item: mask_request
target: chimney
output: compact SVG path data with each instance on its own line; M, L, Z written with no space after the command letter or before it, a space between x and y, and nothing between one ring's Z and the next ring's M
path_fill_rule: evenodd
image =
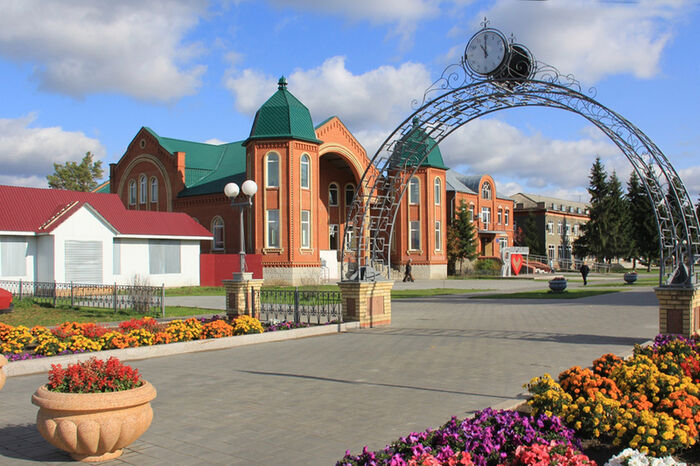
M183 184L185 180L185 152L176 151L174 153L176 161L177 170L181 180L182 180Z

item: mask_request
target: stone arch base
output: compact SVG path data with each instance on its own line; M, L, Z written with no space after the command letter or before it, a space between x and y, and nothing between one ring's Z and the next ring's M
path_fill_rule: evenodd
M654 288L659 302L659 330L661 334L678 334L688 337L692 335L697 334L700 329L700 287L696 286L692 287L678 286L665 286Z
M391 291L394 282L390 280L385 281L367 282L339 282L338 285L341 291L343 321L359 321L360 328L383 326L387 326L391 324Z

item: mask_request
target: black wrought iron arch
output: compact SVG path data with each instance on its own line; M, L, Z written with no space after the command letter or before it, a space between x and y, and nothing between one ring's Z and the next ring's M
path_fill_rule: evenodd
M438 145L454 131L471 121L494 112L512 108L534 106L555 108L575 113L585 118L606 134L628 159L639 176L654 207L660 243L661 270L659 279L661 284L691 285L697 282L694 267L695 258L700 254L699 227L693 204L678 174L660 149L637 127L620 115L580 91L580 85L571 76L562 76L551 67L538 63L534 70L540 79L474 79L462 62L459 66L465 76L461 86L453 86L457 72L448 68L441 79L425 93L424 102L431 93L443 91L439 96L422 105L392 132L375 154L360 183L362 195L357 196L348 214L346 231L352 231L352 236L344 238L342 263L344 279L361 280L374 279L375 273L390 274L391 244L396 216L410 179L431 153L422 142L432 138ZM346 247L351 253L347 262Z

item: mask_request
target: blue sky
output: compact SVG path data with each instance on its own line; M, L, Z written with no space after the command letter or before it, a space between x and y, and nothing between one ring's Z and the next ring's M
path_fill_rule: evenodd
M653 140L678 171L695 201L700 191L700 51L700 3L691 0L585 1L353 0L279 0L255 1L127 0L109 3L84 0L1 0L0 35L0 184L46 186L46 175L53 173L53 162L79 161L88 150L102 160L108 176L108 164L117 161L142 125L164 136L213 143L241 140L248 135L255 111L276 89L278 76L286 75L290 91L309 107L315 124L337 114L371 154L399 123L412 113L411 105L449 64L458 62L466 43L486 15L494 26L529 47L536 58L576 77L585 88L596 87L596 100L630 120ZM613 144L580 116L555 110L530 108L503 111L467 124L440 145L447 165L468 174L489 173L496 179L500 193L528 192L586 201L589 168L597 155L625 181L632 167Z

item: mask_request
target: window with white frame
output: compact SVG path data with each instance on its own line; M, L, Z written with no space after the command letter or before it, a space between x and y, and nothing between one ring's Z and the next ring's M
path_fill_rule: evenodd
M469 207L470 219L472 222L476 220L475 207L475 205L471 203Z
M213 247L214 250L224 250L224 222L221 217L217 216L212 221L212 225L211 230L214 236Z
M484 182L482 186L482 198L485 199L491 199L492 190L489 182Z
M277 208L273 210L266 210L266 246L269 248L280 248L280 212Z
M274 188L279 187L279 154L272 152L267 154L266 159L266 187L270 188Z
M570 224L566 224L565 229L566 234L568 237L571 233L571 226Z
M579 233L579 224L574 224L573 227L573 233L576 237Z
M147 201L147 179L145 175L140 175L139 180L139 200L141 204L145 204Z
M26 275L26 267L28 248L28 240L21 238L5 237L0 239L0 276L11 277L20 277Z
M482 222L484 225L484 229L488 229L490 223L491 217L491 209L488 207L482 207L481 218L482 216Z
M338 185L334 182L329 185L329 205L332 206L338 206L338 200L339 192Z
M310 157L306 154L301 155L300 168L300 186L305 189L309 189L310 185Z
M310 225L310 210L301 210L301 247L307 249L311 247L310 242L310 236L311 232Z
M555 250L555 246L551 244L549 245L548 246L548 256L550 260L554 259Z
M439 252L442 248L441 233L441 222L439 221L435 221L435 250Z
M410 231L409 246L411 250L420 250L420 221L410 221Z
M553 234L553 223L552 221L548 221L547 224L547 233L549 234Z
M345 186L345 205L347 209L351 206L354 199L355 191L355 187L353 184L349 184Z
M509 209L507 209L505 210L505 214L504 221L505 225L509 225Z
M563 223L559 222L557 224L557 234L560 235L563 233L562 224Z
M180 273L181 269L181 265L180 242L175 240L149 240L149 274L171 274Z
M130 205L134 205L136 204L137 194L137 188L136 181L134 180L130 180L129 183L129 203Z
M420 182L418 178L414 176L411 179L409 183L409 204L416 205L420 203Z
M339 224L329 224L329 250L339 250Z
M501 237L499 237L498 240L499 247L499 251L501 251L505 248L507 247L507 238Z
M442 184L441 183L441 179L437 176L434 181L434 193L435 205L440 205L441 203L441 188Z
M502 224L502 209L498 209L497 214L497 221L499 225Z
M158 180L154 177L152 177L150 183L150 201L153 203L158 202Z

